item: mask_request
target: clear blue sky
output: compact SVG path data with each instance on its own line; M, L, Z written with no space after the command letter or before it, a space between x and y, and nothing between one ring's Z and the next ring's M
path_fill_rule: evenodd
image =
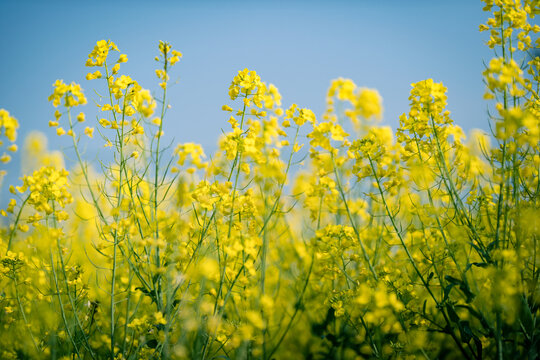
M93 83L83 79L88 70L84 64L97 39L112 39L130 59L121 69L146 88L157 90L154 72L158 40L166 40L185 55L172 74L181 80L170 92L171 109L166 120L166 136L176 141L202 143L208 154L214 150L222 128L228 128L227 115L219 109L228 102L228 85L237 71L246 67L257 71L264 81L275 84L283 95L284 107L294 103L311 108L318 116L324 111L326 91L331 80L338 77L350 78L359 85L378 89L384 100L384 122L396 129L399 114L407 111L410 83L432 77L448 86L449 106L454 120L467 130L476 127L487 129L486 104L482 99L484 86L482 80L483 60L489 60L493 53L483 45L487 34L478 32L478 25L487 19L480 0L444 1L359 0L355 1L117 1L0 1L0 104L20 121L19 145L29 131L39 130L48 134L51 148L60 149L67 144L67 139L60 140L47 125L55 109L46 100L56 79L80 82L91 101ZM16 181L19 158L15 156L7 183ZM89 113L93 111L91 102L83 110Z

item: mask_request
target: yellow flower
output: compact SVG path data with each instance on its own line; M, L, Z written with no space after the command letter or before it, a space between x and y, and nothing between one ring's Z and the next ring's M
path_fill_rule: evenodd
M167 323L166 319L164 318L162 313L161 312L157 312L153 314L155 315L154 316L155 322L158 325L166 325Z
M97 70L96 71L92 73L88 73L86 76L86 79L89 80L97 79L102 77L101 71Z
M84 131L85 135L89 136L87 137L93 138L93 136L94 128L88 127L86 127Z
M53 107L58 107L63 101L63 105L67 107L73 107L86 104L87 101L85 96L80 85L73 82L68 85L63 82L63 80L58 80L53 84L54 92L48 98L48 100L53 102ZM60 113L58 112L54 114L56 115L58 120Z
M32 205L38 212L44 212L50 215L53 211L51 201L57 204L62 208L73 201L71 194L67 190L69 185L67 177L68 173L65 169L58 170L52 167L43 167L30 175L23 177L23 185L19 189L20 193L29 190L28 204Z
M120 63L124 63L128 61L128 58L126 54L121 54L119 57L119 58L117 62Z
M107 58L108 54L110 50L118 51L117 47L112 41L101 40L96 43L96 45L92 51L88 56L88 59L85 65L90 67L94 66L103 66L103 65Z
M383 107L382 109L382 98L376 90L370 89L361 89L358 95L355 100L356 104L355 105L356 109L361 116L365 118L376 117L374 118L380 119L382 116Z
M14 142L17 137L17 129L19 126L18 121L14 117L10 116L9 112L4 109L0 109L0 135L2 132L10 142Z
M11 160L11 156L7 155L9 154L4 153L4 155L3 153L1 157L0 155L0 162L5 163L3 164L10 162Z
M292 104L290 108L285 112L285 119L292 119L299 127L308 122L315 124L316 118L314 114L310 109L304 108L299 108L296 104Z
M235 100L241 93L246 95L250 95L254 96L254 101L257 106L259 106L262 100L263 90L263 85L259 76L255 71L249 71L247 68L239 72L234 78L231 84L229 89L229 93L231 100Z

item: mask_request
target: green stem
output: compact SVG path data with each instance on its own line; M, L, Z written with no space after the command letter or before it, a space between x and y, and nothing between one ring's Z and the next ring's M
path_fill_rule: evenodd
M455 334L448 317L442 306L433 293L429 285L420 271L406 244L400 231L397 226L394 216L390 210L382 189L382 186L371 157L367 155L371 169L373 174L383 203L387 214L405 252L410 262L425 288L433 300L443 316L447 325L449 335L450 335L466 359L470 359L469 355L463 347L460 341Z
M30 193L25 199L21 205L16 217L15 222L13 225L13 227L10 232L6 253L7 256L7 254L10 250L12 242L22 213L22 211L26 203L29 199L30 197Z
M349 220L357 238L359 244L365 261L367 265L375 280L378 281L378 277L376 272L372 264L366 249L364 245L359 232L356 224L349 208L348 204L339 175L338 174L333 154L331 154L332 161L333 167L334 172L338 189L345 207Z
M14 282L15 292L18 305L24 322L27 330L30 335L33 344L36 350L36 354L40 354L42 352L40 348L38 346L35 340L32 330L29 325L21 300L18 288L17 275L18 274L14 274L13 280Z

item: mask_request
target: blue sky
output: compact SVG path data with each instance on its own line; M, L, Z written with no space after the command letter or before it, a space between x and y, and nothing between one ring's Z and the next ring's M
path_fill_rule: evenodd
M83 66L97 39L112 39L130 59L121 69L146 88L158 90L154 59L159 39L168 41L185 55L171 76L180 80L170 92L171 109L164 125L169 140L201 143L209 154L214 150L222 128L228 128L227 115L221 111L221 105L229 103L228 86L237 71L246 67L259 73L263 81L275 84L282 94L285 107L293 103L312 109L318 116L324 111L326 91L332 79L339 77L350 78L358 85L377 89L382 95L385 109L384 123L396 128L399 114L407 111L410 84L428 78L443 82L448 88L449 109L455 122L466 129L487 127L486 104L482 99L484 86L482 80L483 60L489 60L493 53L483 45L487 35L478 31L478 25L488 19L479 0L433 1L362 0L356 1L151 1L90 2L74 1L0 1L0 108L5 108L20 121L19 145L31 130L41 130L49 136L51 148L60 149L67 145L67 139L59 140L47 124L53 117L54 108L46 101L56 79L81 83L91 101L93 83L83 79L89 69ZM17 179L18 156L10 165L8 183ZM83 111L93 112L91 102Z

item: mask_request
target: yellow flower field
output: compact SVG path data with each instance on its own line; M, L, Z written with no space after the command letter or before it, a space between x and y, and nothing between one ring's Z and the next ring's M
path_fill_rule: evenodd
M121 70L128 58L112 40L99 40L88 56L86 85L55 81L49 98L51 109L49 126L73 143L64 154L47 150L45 137L34 133L19 146L17 115L0 108L1 162L6 164L19 147L24 154L23 175L18 183L2 185L9 200L0 229L0 359L501 359L535 359L540 357L540 53L539 26L533 23L540 10L539 0L482 0L491 17L479 29L490 34L487 45L495 51L482 74L486 85L486 132L476 131L466 136L447 110L447 87L431 78L411 84L408 110L400 117L397 131L380 124L383 100L376 90L358 86L350 79L333 80L327 94L326 112L322 116L295 104L284 110L277 87L263 81L255 71L244 69L233 75L229 90L230 102L222 106L225 131L214 154L208 154L196 143L169 144L161 140L167 129L170 79L183 54L161 40L157 52L153 93ZM90 165L83 149L91 142L107 147L111 158ZM87 119L84 108L99 106L99 119ZM65 168L64 155L77 163Z

